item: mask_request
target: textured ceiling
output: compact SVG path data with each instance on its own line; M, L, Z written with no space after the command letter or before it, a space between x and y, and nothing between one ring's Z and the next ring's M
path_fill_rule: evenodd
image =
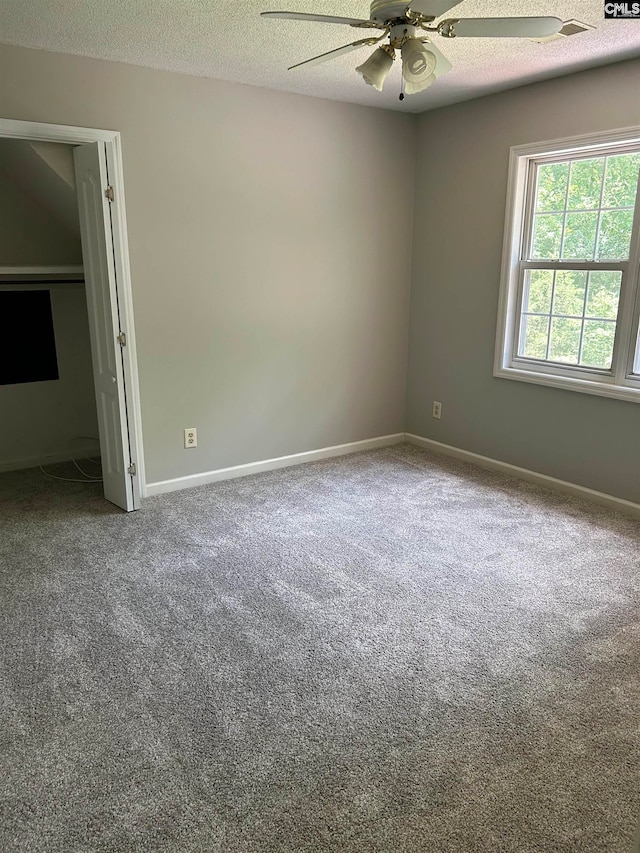
M0 0L0 42L124 62L372 106L416 112L587 67L640 55L640 20L603 20L603 0L464 0L455 7L455 17L550 15L566 20L576 18L598 29L542 45L525 39L446 39L435 36L437 45L453 63L453 70L424 92L399 102L400 70L397 61L382 95L366 85L354 69L373 49L368 47L320 66L288 72L287 66L374 33L337 25L261 19L258 12L265 10L288 10L368 18L369 3L362 0L110 0Z

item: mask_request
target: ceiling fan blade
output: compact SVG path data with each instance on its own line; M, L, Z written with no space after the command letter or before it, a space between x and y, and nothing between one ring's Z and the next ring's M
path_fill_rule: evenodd
M359 27L384 28L380 24L362 19L311 14L305 13L281 11L275 11L271 12L262 12L260 16L271 18L289 20L296 20L316 22L322 22L355 26Z
M416 13L435 18L439 17L450 9L459 4L462 0L414 0L410 5L411 11Z
M331 60L355 50L365 45L372 45L381 40L374 38L366 38L327 52L289 67L288 71L303 66L311 67Z
M514 17L512 18L492 18L464 19L452 22L453 34L457 37L521 37L526 38L550 36L558 32L563 27L563 21L554 17Z

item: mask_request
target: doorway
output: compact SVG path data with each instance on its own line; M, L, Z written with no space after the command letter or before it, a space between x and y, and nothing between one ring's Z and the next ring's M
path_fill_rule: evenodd
M82 274L84 278L102 472L105 498L128 512L139 508L144 492L144 468L142 450L141 421L127 238L120 137L117 132L0 119L0 138L22 140L33 143L54 142L72 146L82 249ZM16 270L17 276L25 270Z

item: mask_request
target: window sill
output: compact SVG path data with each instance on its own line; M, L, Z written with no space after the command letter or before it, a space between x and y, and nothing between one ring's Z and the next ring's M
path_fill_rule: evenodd
M534 370L502 366L494 370L494 377L544 385L556 388L640 403L640 387L629 386L565 376L554 375Z

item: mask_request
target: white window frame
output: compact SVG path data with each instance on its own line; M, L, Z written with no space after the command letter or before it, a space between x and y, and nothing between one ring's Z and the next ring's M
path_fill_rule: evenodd
M640 188L637 195L629 261L597 262L597 269L621 270L622 276L612 369L608 371L577 366L553 364L522 357L517 354L518 331L525 270L533 268L570 269L593 269L595 264L572 261L532 262L524 260L526 244L531 231L528 215L532 185L533 163L542 159L570 159L591 154L600 156L640 147L640 126L513 147L510 152L506 214L494 367L494 376L636 402L640 402L640 348L639 331L640 307Z

